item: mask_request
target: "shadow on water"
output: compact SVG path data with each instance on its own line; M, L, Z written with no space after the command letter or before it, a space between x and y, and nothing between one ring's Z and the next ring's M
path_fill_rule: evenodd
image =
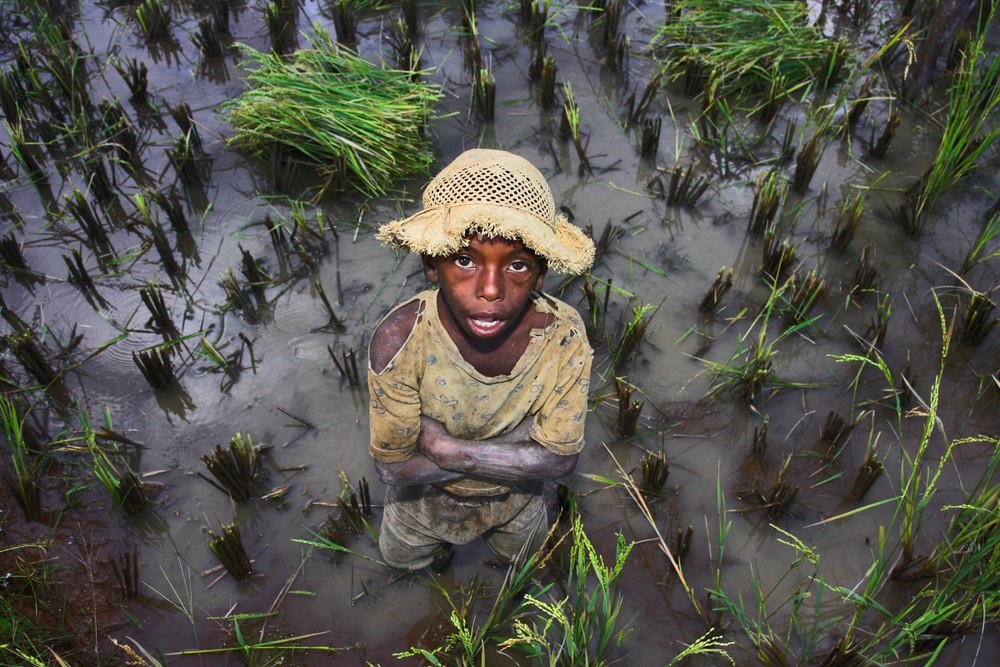
M527 156L547 175L560 205L585 229L616 231L587 281L548 281L592 323L596 353L586 450L570 484L596 550L611 559L618 532L637 544L622 575L623 621L635 630L615 655L634 665L665 664L713 626L739 664L763 663L768 644L741 631L732 610L706 592L720 588L757 618L756 598L768 591L769 627L792 661L818 661L844 636L852 612L840 598L865 586L881 532L898 533L891 500L902 494L930 406L937 414L922 466L936 470L949 442L982 434L998 436L997 334L988 330L978 345L953 344L941 373L942 321L957 331L973 290L990 295L1000 283L994 243L959 281L954 273L974 244L1000 188L994 168L976 171L943 195L919 234L907 234L894 213L937 151L941 122L893 97L891 61L851 131L828 135L811 179L779 201L774 224L756 235L744 227L763 196L761 175L774 166L791 180L796 158L781 154L785 127L796 127L791 146L801 151L826 109L842 116L857 90L786 101L773 122L718 115L707 125L703 89L666 77L644 112L662 123L655 151L628 114L660 66L650 40L669 15L661 2L624 5L617 34L592 17L605 10L551 3L544 35L559 73L555 108L541 108L531 36L521 24L517 3L475 3L482 58L498 85L494 120L482 122L473 103L460 3L419 3L422 76L446 91L429 131L438 165L475 145L502 147ZM129 162L103 146L111 195L92 212L105 238L66 206L77 189L96 199L98 178L79 156L58 161L59 133L81 129L26 120L18 131L6 106L0 137L3 251L3 377L34 407L29 423L59 466L41 485L46 521L24 521L6 484L0 524L10 544L55 540L61 567L90 574L69 596L71 608L101 628L83 638L92 662L115 654L109 637L176 664L221 664L210 650L256 641L256 661L271 654L260 644L294 636L298 645L330 648L286 655L310 664L392 664L396 651L441 646L452 632L448 606L478 577L494 588L504 579L481 543L462 548L439 589L381 566L372 530L346 537L348 556L316 546L317 534L365 478L377 507L384 491L367 454L367 393L352 383L352 362L363 373L367 340L381 313L425 285L417 257L396 257L373 238L376 225L415 209L424 175L400 183L396 196L372 199L321 191L314 167L278 156L270 165L225 146L233 131L217 107L242 92L241 44L263 51L271 47L263 6L231 2L224 56L205 59L193 38L214 3L171 2L171 41L145 42L132 5L110 2L63 8L88 75L85 91L66 101L20 100L25 111L69 122L73 100L119 100L137 137L139 157ZM150 506L138 518L121 515L94 479L78 437L77 409L110 417L110 430L142 448L130 461L150 492ZM968 442L944 467L912 548L927 559L952 517L940 507L963 502L995 450L995 442ZM250 434L264 452L258 499L237 503L205 481L202 457L240 433ZM244 583L225 575L209 546L209 533L235 521L254 572ZM197 158L204 173L183 175L171 153L181 132L170 109L187 102L204 154ZM392 61L386 28L396 9L362 11L358 50L368 59ZM622 483L621 471L639 480L646 454L661 452L668 471L661 491L648 495L649 519ZM32 44L32 26L0 8L0 73L18 73L17 39ZM874 28L857 28L825 3L811 3L811 19L868 54ZM666 203L671 177L694 165L713 180L686 207ZM993 625L945 648L950 664L967 664L999 642ZM145 381L133 358L155 349L177 377L157 390ZM766 251L786 240L795 251L774 291L760 275ZM853 236L830 248L839 213L863 193L865 208ZM888 609L901 609L922 581L897 576L878 592ZM334 34L329 2L293 4L299 32L315 21ZM627 379L641 412L622 436L615 376ZM561 106L570 88L579 108L581 145L560 136ZM130 60L148 67L145 103L111 64ZM157 284L174 331L164 332L138 293ZM894 108L903 118L884 158L867 153ZM814 298L783 291L792 272L800 286L811 268L826 281ZM857 493L856 472L874 451L885 472ZM639 313L650 313L641 341L622 354L622 338ZM874 248L876 277L854 290L864 247ZM700 309L717 273L732 268L732 288ZM683 581L660 548L657 532L683 557ZM863 360L882 323L878 348L889 376ZM933 88L922 108L946 105L944 89ZM314 237L297 224L304 218L327 225ZM837 435L829 431L832 414L851 426ZM17 158L21 135L30 132L28 158ZM54 88L59 71L50 62L42 76ZM69 269L76 251L88 278ZM25 331L35 332L32 344L11 342Z

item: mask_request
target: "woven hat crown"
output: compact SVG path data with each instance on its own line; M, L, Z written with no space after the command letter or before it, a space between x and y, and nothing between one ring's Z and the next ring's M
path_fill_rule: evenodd
M498 205L519 210L532 216L554 230L556 216L553 196L547 182L541 172L525 159L511 153L482 149L469 151L442 171L428 184L423 196L424 208L464 204L481 203Z

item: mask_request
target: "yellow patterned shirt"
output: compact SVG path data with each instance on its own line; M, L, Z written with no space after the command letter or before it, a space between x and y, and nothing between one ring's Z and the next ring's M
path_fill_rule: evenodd
M467 440L486 440L510 432L528 415L534 416L530 437L554 453L571 456L582 450L592 353L579 313L570 306L548 295L533 294L532 304L540 312L554 315L550 325L530 332L528 346L510 374L486 377L465 361L439 319L437 307L437 290L426 290L396 308L416 300L422 304L412 330L398 352L380 373L373 372L369 363L368 381L370 394L370 454L381 463L405 461L416 454L421 415L440 421L452 436ZM438 486L449 492L461 496L493 495L505 492L508 487L500 481L468 476Z

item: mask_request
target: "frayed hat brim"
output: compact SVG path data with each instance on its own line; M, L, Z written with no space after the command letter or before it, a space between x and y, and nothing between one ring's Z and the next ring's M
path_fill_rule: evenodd
M559 213L555 219L554 229L532 216L520 210L494 203L462 203L427 208L408 217L383 224L376 235L379 240L390 246L432 256L449 256L464 247L468 235L478 233L490 237L517 240L546 260L551 270L570 275L578 275L587 271L594 262L595 250L593 240Z

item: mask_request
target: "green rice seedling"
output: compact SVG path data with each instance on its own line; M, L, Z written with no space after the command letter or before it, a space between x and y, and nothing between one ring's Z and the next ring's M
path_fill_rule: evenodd
M642 157L649 159L654 159L658 150L659 141L662 127L662 118L656 118L642 121L640 133L641 133L639 152Z
M819 275L815 269L810 269L800 283L797 272L793 272L792 276L787 280L788 304L784 314L787 321L799 323L807 319L812 309L826 292L828 287L826 279Z
M463 15L463 23L465 30L462 42L462 49L465 66L473 75L483 68L482 52L479 32L472 0L462 0L467 9Z
M560 127L560 135L564 140L572 138L580 163L578 172L581 176L586 173L592 171L589 159L586 154L586 147L583 141L580 126L580 109L577 103L570 83L566 82L563 87L564 96L563 111Z
M414 77L419 78L420 62L420 52L416 45L416 32L401 14L391 25L389 36L389 41L396 56L396 69L410 71Z
M12 474L4 473L4 479L27 520L32 520L41 513L41 481L47 466L47 459L30 448L28 433L25 427L27 417L13 400L0 393L0 418L11 463Z
M224 450L218 443L210 454L201 456L201 460L215 479L214 480L200 473L197 475L228 495L236 502L244 502L253 498L255 484L262 478L264 473L260 457L261 447L253 445L252 436L235 433Z
M87 450L91 456L90 467L95 476L108 493L116 507L127 515L134 516L143 512L150 505L146 489L136 474L121 457L116 447L105 449L98 444L96 435L92 428L89 415L83 405L78 405L79 420L83 431L82 436ZM115 459L119 460L116 466Z
M191 186L202 185L205 179L204 168L205 161L203 155L197 150L197 144L193 143L189 134L174 139L165 152L181 183Z
M655 98L661 87L661 81L659 76L653 75L643 90L641 95L637 101L635 90L630 94L625 103L623 116L629 125L636 123L645 117L649 110L650 106Z
M210 18L204 18L198 21L198 32L191 35L192 42L198 51L202 59L213 59L222 57L225 53L225 46L222 39L222 33L218 31L216 21Z
M766 125L770 126L776 119L781 109L787 100L789 92L789 83L787 77L782 74L776 67L767 80L768 89L764 101L759 110L759 114L762 122Z
M960 342L967 345L979 345L997 324L997 318L991 318L992 314L996 307L996 303L985 293L973 290L970 294L969 302L963 315L959 336Z
M135 16L143 35L147 41L170 39L170 26L171 16L170 11L166 9L162 0L142 0L135 9Z
M823 150L821 143L821 133L817 130L796 153L795 160L796 164L791 184L791 189L800 194L805 194L818 166Z
M875 76L871 76L863 82L856 98L852 103L844 119L844 125L845 131L849 131L854 128L870 101L873 88L876 82Z
M104 141L114 146L117 153L118 162L124 166L134 176L137 172L136 168L140 161L140 150L138 132L125 113L119 100L112 102L104 98L99 105L101 129L100 133Z
M875 317L871 320L864 336L865 345L869 350L874 349L881 349L885 341L888 325L892 311L891 294L884 294L877 307Z
M652 318L658 310L659 306L637 303L632 303L631 308L631 319L620 327L620 332L610 344L611 368L616 368L623 363L628 363L633 360L641 342L645 337L646 331Z
M349 0L331 0L330 7L333 17L333 23L335 28L337 39L343 46L352 50L357 50L357 16L355 12L354 3Z
M61 374L53 365L51 357L46 352L42 344L36 340L35 332L28 327L20 331L7 334L6 340L10 350L28 373L43 387L47 387L55 383Z
M614 380L616 395L618 400L617 425L619 433L626 437L634 436L636 432L637 421L644 403L638 399L632 400L633 386L624 378L616 376Z
M784 480L789 469L793 454L788 454L774 481L768 486L758 490L761 506L769 518L777 519L789 512L799 490L799 485L791 484Z
M332 346L327 346L328 352L342 378L347 380L349 385L353 387L361 387L362 381L357 364L357 352L353 349L341 349L341 358L339 361Z
M253 573L252 562L248 555L242 539L238 524L234 523L226 525L220 525L220 530L218 534L210 529L206 532L210 535L209 548L223 567L235 580L240 582L248 580Z
M103 307L107 306L107 301L101 296L91 276L84 263L79 249L74 248L70 256L64 255L62 256L68 270L68 282L78 288L84 296Z
M165 343L180 337L180 332L173 320L169 310L166 305L162 290L157 282L149 282L139 289L140 297L150 314L150 319L147 324L163 337Z
M235 128L228 145L245 148L255 155L268 156L276 144L319 166L324 175L330 176L330 166L345 160L352 187L367 195L384 194L395 180L406 175L426 172L434 160L426 130L432 107L441 97L440 87L412 80L412 72L389 69L375 65L339 47L316 25L311 38L311 48L299 50L286 59L244 48L243 52L248 69L247 90L221 108Z
M949 102L948 111L939 145L933 163L908 192L908 207L920 228L925 224L925 219L944 193L975 170L980 157L987 153L1000 135L1000 125L994 121L995 112L1000 109L1000 86L994 84L1000 79L1000 58L990 55L986 44L988 28L996 11L996 3L993 3L985 20L980 22L980 28L964 54L948 90Z
M165 389L177 383L177 377L171 359L171 348L164 346L159 346L132 353L133 361L152 388L159 390Z
M227 307L236 309L242 312L247 321L254 323L262 321L263 312L253 295L239 282L231 266L219 277L227 299Z
M178 197L176 190L172 189L168 193L158 192L151 192L150 195L163 212L166 214L171 226L175 233L180 234L190 234L189 224Z
M820 433L821 439L834 449L839 448L845 444L858 421L848 422L836 411L831 410L828 414Z
M699 311L703 313L710 314L715 312L721 300L728 291L732 288L733 282L732 278L734 269L723 267L718 273L712 285L703 297L699 305Z
M487 122L494 120L495 114L496 86L496 81L491 71L485 68L477 71L473 81L473 96L474 106L482 119Z
M325 289L317 276L313 282L316 292L325 308L327 312L328 318L327 324L320 328L323 330L343 330L345 325L344 321L337 315L329 299L326 294Z
M130 93L130 100L136 104L148 104L148 68L145 62L140 62L126 55L123 61L119 59L113 59L112 65L126 83Z
M662 451L656 452L649 451L643 456L641 481L638 486L643 493L654 495L660 494L669 474L669 468ZM675 555L679 558L684 557L680 550L675 548ZM689 539L686 547L690 548Z
M267 3L264 10L265 22L268 28L272 55L279 58L293 51L296 45L296 19L295 4L281 0Z
M841 251L846 249L854 237L865 207L865 194L859 194L851 201L845 201L839 211L830 242L831 247Z
M768 445L767 437L769 418L765 416L760 426L755 426L751 440L750 452L752 457L761 462L765 457Z
M550 110L555 106L556 96L556 74L557 70L554 58L551 54L546 54L542 59L540 70L540 82L539 103L541 108L546 111Z
M4 124L10 139L9 148L11 154L31 181L37 187L47 186L48 180L44 169L36 157L35 149L27 139L22 126L11 126L5 119Z
M852 294L859 294L864 292L873 290L877 282L877 271L875 264L874 255L875 251L873 242L869 242L864 246L856 269L854 275L852 285Z
M668 205L694 207L714 180L711 173L701 174L698 163L694 162L686 170L677 162L672 169L660 173L652 183L656 184L661 193L665 198ZM669 177L666 187L663 186L662 176L668 173Z
M666 72L695 60L703 71L712 73L713 85L724 95L766 91L775 77L782 77L789 89L799 89L804 84L803 95L812 82L830 79L831 65L842 48L837 41L824 37L808 16L808 9L796 1L769 2L764 12L754 0L680 0L673 5L677 18L665 22L658 30L651 43L654 47L668 49L668 55L664 68Z
M788 189L788 183L778 168L772 168L759 174L754 186L754 195L748 221L748 231L753 234L762 234L774 226L777 217L787 197Z
M121 552L117 559L108 559L109 567L122 595L122 599L129 600L138 598L141 590L140 585L138 551L138 547L133 547L131 551Z
M860 501L885 470L882 462L878 458L874 448L868 451L865 459L859 467L850 494L850 498L855 501Z
M229 357L225 356L208 338L202 337L196 350L197 354L208 361L216 370L221 370L226 376L220 387L223 392L227 392L238 379L241 371L242 347Z
M757 401L766 385L774 382L779 386L799 386L795 383L775 378L773 372L773 361L778 352L776 347L783 339L812 325L816 318L784 328L780 334L772 339L768 333L769 322L785 289L774 282L768 301L743 333L739 337L736 349L725 362L704 361L712 375L712 383L706 395L713 400L722 397L731 396L750 402Z
M777 237L777 231L774 226L764 232L764 243L762 247L762 255L761 274L777 284L794 263L796 258L796 250L787 236L783 236L779 244Z
M5 267L14 272L29 272L28 266L23 253L21 244L14 235L12 231L0 238L0 259Z
M581 287L587 306L586 311L588 316L586 322L588 333L592 341L604 336L606 339L606 329L605 324L609 297L611 292L610 283L605 284L603 299L598 295L597 288L592 276L588 273L584 277Z
M958 272L959 277L964 277L973 267L1000 256L1000 243L988 248L995 240L1000 239L1000 199L997 206L996 204L987 216L987 221L966 255Z
M890 111L887 119L878 138L875 138L875 128L873 127L868 143L869 147L867 153L868 157L879 158L884 157L894 137L900 121L900 113L898 109L894 107Z
M624 603L621 578L623 569L634 544L627 543L623 535L618 534L613 564L608 565L598 553L584 531L580 517L575 515L573 522L569 563L564 589L567 596L548 600L529 593L524 598L535 613L513 620L514 636L500 643L501 650L516 648L530 657L551 664L607 666L613 664L611 650L622 643L631 631L628 627L619 629L619 617Z

